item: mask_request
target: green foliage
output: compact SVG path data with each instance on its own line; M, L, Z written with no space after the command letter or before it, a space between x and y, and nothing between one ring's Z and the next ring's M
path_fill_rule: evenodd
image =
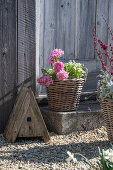
M113 81L111 79L110 73L109 75L106 71L105 73L102 74L104 75L99 75L99 76L101 79L99 87L99 94L101 98L109 98L113 99Z
M101 170L113 170L113 146L111 143L111 147L108 149L103 149L101 153L99 148L99 150L100 158L98 162L97 163L100 169Z
M59 61L58 57L55 56L55 61L58 62Z
M97 161L97 165L99 166L99 170L110 170L108 166L107 167L106 159L105 161L104 156L102 152L100 155L99 161Z
M81 78L86 75L86 73L84 69L84 66L82 64L78 63L77 63L74 61L70 61L69 63L65 63L64 66L64 70L68 72L69 74L69 78L72 79L77 78L77 79Z
M54 80L56 79L56 75L54 70L52 66L51 65L51 69L48 70L48 71L44 69L42 70L47 74L45 75L50 75L48 76L52 77L53 81Z

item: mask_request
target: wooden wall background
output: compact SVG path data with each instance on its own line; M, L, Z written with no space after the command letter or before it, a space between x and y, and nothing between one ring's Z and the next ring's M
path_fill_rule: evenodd
M2 132L3 131L7 121L16 99L18 89L20 86L23 81L27 86L31 86L34 91L35 91L35 60L36 56L35 51L35 14L35 0L0 0L0 132Z
M56 48L60 48L64 50L65 54L63 58L64 63L70 60L75 60L78 62L84 63L88 68L89 72L88 79L87 83L85 84L84 91L96 91L96 76L98 75L100 66L98 59L95 54L93 42L93 29L95 26L96 30L97 37L102 39L106 44L110 39L104 20L102 18L102 13L112 28L113 28L113 9L112 11L113 5L113 0L36 0L37 4L37 18L38 22L37 27L37 37L39 37L37 44L38 44L37 51L37 77L41 76L41 68L43 67L47 69L49 68L48 62L48 58L51 51ZM38 85L38 94L45 93L44 88Z

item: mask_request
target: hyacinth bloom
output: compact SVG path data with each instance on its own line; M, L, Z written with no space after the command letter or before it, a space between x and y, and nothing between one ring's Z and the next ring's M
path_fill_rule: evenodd
M63 70L61 71L56 74L56 75L59 80L64 80L68 78L68 75L69 73Z
M55 62L54 67L55 72L56 74L61 71L64 70L64 66L63 62L57 61L59 62Z
M55 61L56 63L55 56L58 58L62 57L63 54L64 56L64 51L63 51L60 49L56 49L52 51L49 57L49 61L48 59L49 64L54 65Z
M60 49L56 49L52 51L50 55L55 56L59 58L63 56L61 55L64 55L64 51L63 51Z
M40 85L49 86L51 84L53 84L53 81L51 77L47 75L48 76L43 76L41 77L37 80Z
M54 55L50 55L48 62L49 64L54 65L55 61L56 63L55 56Z

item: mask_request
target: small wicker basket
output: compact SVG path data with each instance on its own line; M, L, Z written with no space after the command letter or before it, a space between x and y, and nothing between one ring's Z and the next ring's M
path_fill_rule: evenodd
M46 87L46 88L48 99L49 108L52 110L57 111L69 111L76 110L79 103L80 96L84 82L87 80L85 79L82 78L78 79L69 79L62 81L58 80L54 81L54 83L48 87Z
M113 142L113 100L111 99L102 99L104 100L100 99L99 100L102 110L104 118L104 119L106 126L108 137L109 140Z

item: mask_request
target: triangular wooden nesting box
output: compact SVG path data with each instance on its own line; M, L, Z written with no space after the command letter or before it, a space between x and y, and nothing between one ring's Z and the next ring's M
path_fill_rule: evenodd
M19 95L18 95L16 103L10 116L4 134L8 141L11 142L15 142L16 138L19 137L36 137L41 136L44 140L46 142L50 140L50 138L44 121L37 103L34 95L31 89L27 88L24 86L23 86L20 91Z

